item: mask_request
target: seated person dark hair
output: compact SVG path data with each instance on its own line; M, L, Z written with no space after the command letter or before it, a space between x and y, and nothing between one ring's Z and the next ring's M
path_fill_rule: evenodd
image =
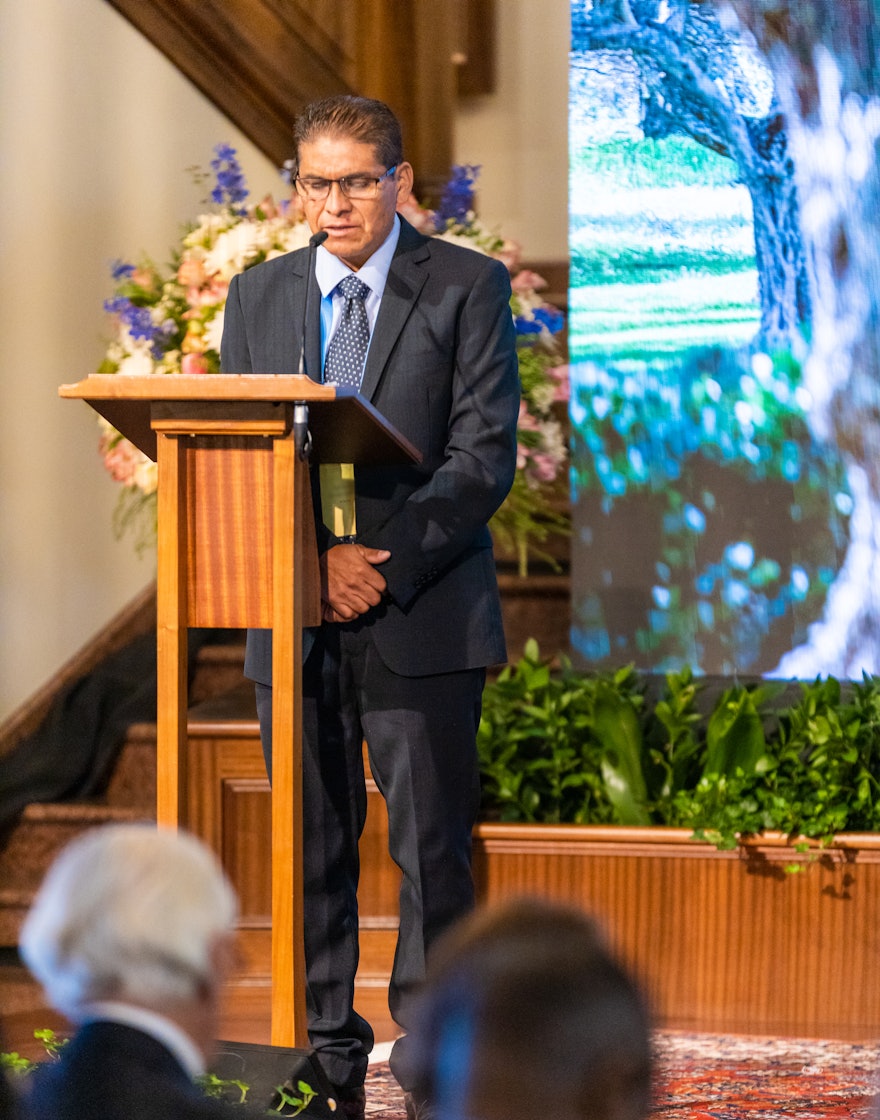
M449 1120L643 1120L650 1108L652 1070L649 1014L641 990L604 944L595 923L581 911L537 899L521 899L476 913L455 927L435 948L411 1037L414 1114Z

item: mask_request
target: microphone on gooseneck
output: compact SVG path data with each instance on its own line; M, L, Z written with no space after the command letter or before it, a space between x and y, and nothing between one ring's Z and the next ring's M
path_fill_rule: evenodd
M313 276L315 271L315 254L317 247L327 239L328 235L327 231L318 231L308 240L309 253L301 341L301 347L299 359L299 375L305 375L305 344ZM308 427L308 405L304 402L294 402L294 445L299 459L303 460L309 457L311 449L311 437Z

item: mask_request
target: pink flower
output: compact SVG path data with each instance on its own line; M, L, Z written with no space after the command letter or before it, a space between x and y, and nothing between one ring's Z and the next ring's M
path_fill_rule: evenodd
M545 373L555 382L553 400L556 402L567 402L570 398L570 368L568 363L557 366L548 368Z
M130 442L120 437L115 432L103 435L100 441L99 449L103 457L105 467L114 480L125 485L132 485L138 464L138 459L140 454Z
M539 426L538 421L529 411L525 400L521 400L520 404L517 424L520 429L531 431L539 431Z
M404 203L398 206L398 213L414 226L419 232L429 234L434 232L434 211L421 207L412 194Z
M219 274L212 277L209 285L202 294L201 301L205 305L225 303L228 294L229 282L225 280Z
M144 267L136 267L131 274L131 281L146 291L152 291L157 284L158 278L156 274L152 269Z
M271 194L267 194L257 205L256 209L260 211L266 219L276 218L280 215L280 211Z
M531 457L531 472L534 478L539 482L551 482L555 480L557 473L558 465L552 456L544 452L536 451Z
M187 288L199 288L207 281L207 274L202 261L196 258L187 258L182 260L177 273L178 283Z
M505 239L500 249L492 253L492 255L503 262L511 273L515 273L518 269L521 258L522 252L521 246L516 242L511 240Z
M513 292L539 291L547 286L547 281L537 273L527 269L519 271L512 279L511 284Z
M204 375L208 373L208 367L203 353L198 352L184 354L181 360L181 373L185 375Z

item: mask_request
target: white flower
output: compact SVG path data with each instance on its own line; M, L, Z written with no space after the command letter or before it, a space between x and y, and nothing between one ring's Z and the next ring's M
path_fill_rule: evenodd
M222 306L207 323L205 329L205 341L208 348L219 352L222 338L224 319L224 309Z
M144 340L134 340L128 336L128 345L124 351L116 373L128 376L145 376L154 374L155 363L152 355L150 343Z
M260 253L269 247L266 243L267 239L267 231L262 227L266 224L245 220L218 236L213 247L205 256L205 267L209 273L218 276L227 283Z
M478 252L484 255L491 255L490 251L485 247L476 239L451 230L447 230L435 235L436 240L446 241Z
M237 219L225 211L220 213L205 214L199 216L196 227L183 238L184 247L194 249L198 247L208 248L214 244L219 235L237 224Z
M135 467L132 478L132 484L148 495L158 491L158 464L144 455Z

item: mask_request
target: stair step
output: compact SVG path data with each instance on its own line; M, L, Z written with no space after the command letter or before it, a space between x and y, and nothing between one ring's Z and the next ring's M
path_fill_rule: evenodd
M125 741L119 754L102 800L108 804L131 810L136 809L148 816L155 816L157 782L156 773L156 723L138 723L128 726Z
M87 802L77 803L53 803L29 805L9 832L0 854L0 946L16 946L21 923L49 866L59 852L79 834L105 823L135 821L149 819L149 814L137 809Z
M225 693L241 685L244 681L243 669L245 650L243 636L238 640L206 644L200 648L196 657L188 693L189 706L199 703L212 696Z

